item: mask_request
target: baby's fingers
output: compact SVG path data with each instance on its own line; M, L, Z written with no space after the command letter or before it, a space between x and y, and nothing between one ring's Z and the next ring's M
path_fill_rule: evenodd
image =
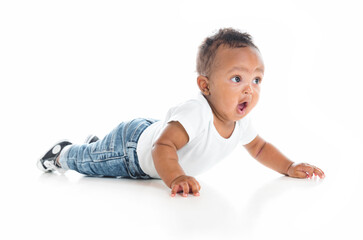
M183 190L183 197L187 197L189 192L189 184L187 182L183 182L181 183Z
M193 193L195 196L199 196L199 194L200 186L198 182L195 178L188 176L181 176L172 182L171 187L171 197L175 197L177 193L178 193L182 192L182 196L185 197L187 197L189 193Z
M313 176L314 171L314 167L308 164L303 164L302 166L301 164L300 170L306 173L306 178L312 178Z
M314 166L309 164L305 164L304 168L303 166L303 171L305 171L307 175L307 178L312 178L314 174L320 177L320 178L324 178L325 176L324 172L320 169Z
M199 189L200 189L199 185L196 181L192 183L191 186L192 194L193 192L194 196L198 196L200 195L199 193Z
M303 164L299 166L298 170L305 173L305 178L312 178L314 174L320 177L320 178L324 178L325 176L324 172L320 169L312 165L308 164ZM300 173L299 175L302 176L304 175Z
M171 197L175 197L175 196L179 191L180 186L177 184L173 186L171 192Z
M316 167L315 166L314 173L314 174L320 177L321 178L325 178L325 176L324 172L320 169Z

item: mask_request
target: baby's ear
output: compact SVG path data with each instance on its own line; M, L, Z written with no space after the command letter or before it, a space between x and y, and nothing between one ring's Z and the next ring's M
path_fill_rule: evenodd
M200 75L197 78L197 83L199 88L204 95L209 95L209 80L206 76Z

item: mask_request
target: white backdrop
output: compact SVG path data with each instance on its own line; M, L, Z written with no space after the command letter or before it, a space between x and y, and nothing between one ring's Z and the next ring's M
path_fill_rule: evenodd
M335 200L348 202L330 207L339 212L352 203L357 209L361 200L354 195L363 187L359 176L363 167L361 154L363 133L361 107L363 101L361 68L363 51L362 10L358 1L283 1L240 1L91 1L67 0L63 1L0 1L0 82L2 171L0 176L2 188L7 197L1 200L3 209L17 196L13 189L26 180L26 172L38 173L33 162L53 143L64 138L80 143L91 132L102 137L120 122L137 117L150 117L162 119L169 108L194 96L197 92L195 65L197 49L204 38L222 27L232 27L251 33L262 54L266 68L260 101L253 113L254 124L262 137L271 142L293 160L312 163L322 168L328 177L334 178L340 192L336 193ZM257 164L242 171L262 178L273 173ZM213 170L203 178L212 182L219 170ZM236 150L234 157L244 154L241 150ZM5 212L0 218L6 218L11 212ZM221 175L227 178L229 174Z

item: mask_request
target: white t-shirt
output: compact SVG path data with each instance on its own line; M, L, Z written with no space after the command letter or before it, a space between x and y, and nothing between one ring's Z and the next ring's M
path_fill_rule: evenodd
M174 107L169 110L164 121L159 121L149 126L140 136L137 147L137 151L140 167L144 172L153 178L160 178L155 168L151 152L153 144L157 140L167 123L173 121L178 121L185 129L189 137L189 142L183 147L177 151L179 163L187 175L195 176L209 169L228 155L238 145L244 145L249 143L258 135L251 123L249 115L236 122L234 130L231 136L227 139L220 136L215 127L213 121L213 113L207 101L200 92L195 100L193 99Z

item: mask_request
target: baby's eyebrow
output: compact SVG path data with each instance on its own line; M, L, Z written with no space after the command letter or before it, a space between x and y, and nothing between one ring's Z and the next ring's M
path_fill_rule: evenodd
M247 68L240 66L234 66L234 67L230 69L227 73L227 74L236 70L247 72L249 72ZM256 68L255 70L256 72L260 72L260 73L264 74L264 72L263 68Z

